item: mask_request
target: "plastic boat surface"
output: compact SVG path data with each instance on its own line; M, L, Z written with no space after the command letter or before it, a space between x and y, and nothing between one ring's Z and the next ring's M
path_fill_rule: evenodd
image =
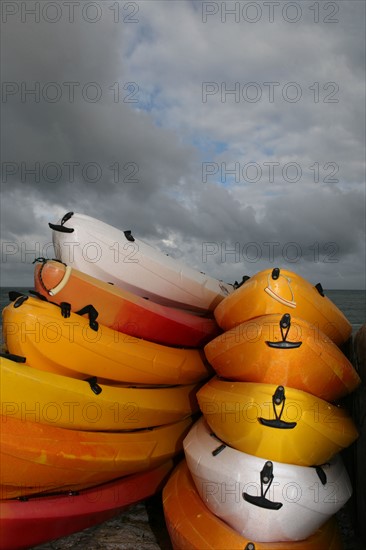
M58 303L67 302L71 304L71 311L76 312L92 304L98 314L98 323L128 335L170 346L190 347L199 348L221 332L214 318L195 315L186 311L164 306L143 298L109 283L101 281L76 269L56 261L48 260L35 266L34 278L35 290L50 301Z
M352 491L350 480L339 454L332 461L317 468L305 467L269 461L236 450L221 443L210 430L206 422L201 418L192 428L183 443L187 464L201 499L211 511L247 539L265 542L292 541L306 539L335 514L351 497Z
M185 385L161 388L110 386L99 384L96 378L84 381L42 371L10 360L5 357L0 357L0 392L2 411L4 415L24 420L30 418L38 422L73 430L106 431L132 430L152 427L175 422L199 410L196 395L199 385Z
M249 540L242 536L210 511L200 497L190 475L185 461L183 460L173 472L163 491L163 503L166 522L174 550L221 550L225 549L238 550L342 550L343 546L338 528L335 520L331 520L318 530L310 537L304 541L288 542L276 542L268 543Z
M264 270L249 278L236 290L217 306L214 313L216 319L220 327L226 331L241 323L266 314L284 314L289 312L307 321L324 333L338 345L342 344L350 337L352 330L351 324L340 310L331 300L327 298L320 284L314 286L300 276L290 271L283 269L275 268L271 270Z
M206 345L204 349L207 358L219 376L231 380L266 383L284 385L305 391L327 401L334 401L354 391L361 381L354 367L332 340L314 326L302 319L286 313L261 316L241 324L217 337Z
M0 501L0 550L23 550L65 536L103 522L120 513L130 506L153 495L162 488L173 466L173 461L167 461L160 466L141 473L123 477L113 481L88 489L73 493L29 498L29 499Z
M131 230L123 231L87 215L69 212L56 224L50 224L56 256L60 260L69 265L102 281L110 282L133 293L164 305L200 311L212 311L220 301L234 290L233 286L208 276L168 256L132 235Z
M224 381L214 377L198 391L197 396L200 407L212 431L227 444L236 449L268 460L288 463L304 466L322 465L343 449L349 446L359 436L351 416L343 409L302 391L291 388L269 384Z
M175 423L151 429L114 433L70 430L11 417L0 416L0 458L1 462L0 481L0 500L4 500L36 494L85 489L126 475L145 471L164 463L182 450L182 442L192 423L192 419L188 418Z
M38 369L76 378L83 379L94 376L112 381L137 384L190 384L208 378L212 371L204 355L203 350L176 348L165 346L123 334L101 325L94 320L72 313L68 310L33 297L21 296L3 309L3 333L7 351L13 354L25 357L28 365Z

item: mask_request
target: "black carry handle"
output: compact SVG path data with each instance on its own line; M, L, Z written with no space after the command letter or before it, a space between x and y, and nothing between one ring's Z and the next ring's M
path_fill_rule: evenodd
M26 295L19 295L21 296L17 297L13 305L14 308L17 308L21 306L29 297Z
M75 312L76 314L81 315L88 314L89 320L89 325L94 331L98 331L99 326L98 322L96 320L98 316L98 312L94 306L90 304L79 310L80 311Z
M282 507L282 503L278 502L274 502L269 500L263 496L253 496L243 492L243 496L244 500L256 506L267 509L274 510L278 510Z
M301 346L302 342L287 342L289 341L274 342L266 341L266 343L269 347L277 349L293 349L298 348Z
M212 451L212 454L214 457L221 453L226 447L226 445L225 444L221 444L221 445L217 447L217 448Z
M125 230L124 233L125 236L128 241L133 242L135 241L135 239L132 234L131 230Z
M298 348L302 345L302 341L296 342L291 342L286 340L289 331L291 326L291 318L290 314L286 313L282 317L279 324L280 326L282 341L278 342L266 341L266 343L270 348L281 349L293 349Z
M13 302L19 298L19 297L24 296L24 294L20 292L12 290L8 292L8 296L10 301Z
M84 380L89 384L89 385L92 391L97 395L98 395L102 392L102 388L98 385L97 381L97 377L94 376Z
M327 481L327 477L326 473L322 468L322 467L318 465L319 466L314 466L314 467L319 478L322 484L322 485L326 485Z
M74 230L73 228L64 227L65 222L69 220L74 214L74 212L68 212L68 213L64 215L61 221L61 225L49 223L49 227L53 230L60 232L68 233L72 233Z
M273 471L273 464L271 461L267 461L264 466L260 474L261 492L261 496L256 496L250 495L244 491L242 494L244 500L256 506L267 509L272 510L278 510L282 507L282 503L278 502L270 501L266 496L272 484L274 478ZM267 486L265 490L264 491L264 486Z
M315 286L315 288L322 297L326 296L325 295L323 288L321 284L322 283L317 283Z
M262 425L269 427L279 429L291 429L296 428L297 422L287 422L281 419L282 414L283 414L286 397L285 396L285 390L283 386L278 386L272 398L272 402L275 419L265 419L261 417L257 418ZM279 415L278 413L276 407L281 405L281 409Z
M2 357L10 360L11 361L18 363L25 363L26 361L26 357L14 354L8 353L0 352L0 357Z
M74 228L71 228L60 225L49 223L48 225L52 230L65 233L70 233L74 232Z
M269 419L259 418L260 423L265 426L278 429L292 429L296 427L297 423L295 422L287 422L280 419Z
M250 279L250 276L244 275L242 278L242 280L239 284L236 280L233 285L234 289L237 289L241 287L246 281Z

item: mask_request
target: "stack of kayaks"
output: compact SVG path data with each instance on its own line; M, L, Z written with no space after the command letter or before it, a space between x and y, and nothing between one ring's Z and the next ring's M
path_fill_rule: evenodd
M325 297L320 284L313 288L306 280L288 271L276 269L259 273L244 283L216 307L214 315L224 332L205 345L206 357L217 373L198 392L197 397L203 416L191 429L184 441L185 460L173 474L163 492L165 516L174 548L179 550L224 548L259 549L298 549L343 548L331 518L345 504L352 494L351 484L339 453L357 439L357 430L349 414L339 405L338 400L353 391L361 383L356 371L339 348L350 336L351 326L335 305Z
M121 231L86 216L69 213L56 225L51 224L57 260L39 259L34 272L34 288L29 295L10 292L10 303L3 309L3 333L6 352L0 356L1 396L0 549L23 548L73 532L112 516L130 503L146 498L161 488L172 466L172 458L182 451L185 438L199 409L196 392L213 372L204 355L203 346L221 332L213 316L213 310L234 288L179 263L134 238L129 231ZM91 259L92 250L97 250L97 258ZM73 504L67 505L72 494Z

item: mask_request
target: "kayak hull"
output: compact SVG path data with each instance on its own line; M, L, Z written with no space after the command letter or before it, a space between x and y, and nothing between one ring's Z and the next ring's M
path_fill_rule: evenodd
M130 506L153 495L163 488L165 482L173 466L173 461L168 461L159 466L145 472L124 477L95 487L71 494L36 497L25 500L16 500L0 501L0 550L22 550L69 535L105 521L120 513Z
M262 271L245 281L242 286L220 303L215 310L214 315L220 327L226 331L246 321L268 314L284 314L289 312L309 322L326 335L338 345L344 344L351 335L352 327L348 320L335 304L325 296L320 286L313 286L302 277L288 270L276 268Z
M307 539L344 505L352 495L350 479L339 455L319 469L267 461L222 445L222 441L213 435L204 419L200 419L192 428L183 442L187 464L200 497L212 513L216 515L247 539L264 542L293 541ZM259 498L261 494L267 494L264 499ZM263 481L266 471L269 477Z
M35 266L34 276L35 290L50 301L60 304L64 302L70 303L72 312L76 312L88 305L91 301L98 313L98 322L105 326L128 335L165 345L197 348L203 345L214 337L219 334L220 330L213 317L203 317L184 311L160 305L115 286L97 279L59 262L49 260Z
M360 378L352 365L332 340L314 326L300 318L289 315L287 318L279 314L272 314L258 317L239 325L217 337L206 345L204 349L207 358L219 376L232 380L284 385L308 392L326 401L334 401L352 392L360 383ZM282 329L280 324L288 320L288 330Z
M0 357L0 376L1 380L0 393L2 413L20 420L29 420L72 430L105 431L133 430L173 423L200 410L195 396L200 385L185 385L159 388L111 386L74 379L40 370Z
M130 231L122 231L101 221L79 213L69 213L56 225L50 224L53 234L53 243L57 259L102 281L110 282L130 292L167 306L200 311L213 311L219 302L232 291L234 287L206 275L168 256L133 236Z
M83 489L127 475L149 470L167 461L182 450L182 442L192 423L191 417L179 422L156 428L127 432L111 433L70 430L18 419L2 416L0 420L1 466L0 479L1 491L0 500L4 500L31 495Z
M41 370L81 379L95 376L101 379L125 383L142 384L191 384L207 378L212 371L205 358L202 350L169 347L129 336L100 325L95 331L87 318L73 313L63 317L62 310L59 306L31 297L21 296L3 309L3 335L8 352L25 357L28 365Z
M339 550L343 548L339 531L335 520L331 520L305 541L287 542L274 542L268 543L249 540L242 536L220 519L210 512L200 497L197 491L185 461L183 460L173 472L163 490L163 500L164 512L167 526L174 550L221 550L225 549L236 550L316 550L324 549L331 550Z
M322 465L357 439L358 435L354 422L345 410L300 390L268 384L224 381L214 377L198 391L197 398L202 412L215 435L233 448L268 460L304 466Z

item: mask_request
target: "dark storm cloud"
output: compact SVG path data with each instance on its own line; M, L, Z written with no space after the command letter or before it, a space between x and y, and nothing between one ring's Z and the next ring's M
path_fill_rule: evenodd
M358 1L340 5L339 24L314 24L309 17L315 14L302 3L305 20L292 25L285 21L249 23L228 18L224 25L219 14L203 22L199 2L130 2L136 13L110 10L116 3L94 2L101 10L101 19L93 23L87 20L99 14L92 9L82 17L82 4L76 9L73 23L64 11L62 19L51 25L41 13L40 22L9 15L3 26L3 124L1 224L5 251L3 278L7 284L32 277L31 256L23 251L42 249L52 240L47 223L56 220L69 210L84 212L122 229L131 228L137 235L202 270L230 280L265 267L272 261L287 260L282 250L290 241L298 245L287 253L302 253L292 265L309 277L316 269L330 285L361 287L364 281L364 213L363 20L364 7ZM220 172L204 183L202 173L203 161L243 167L247 162L299 163L304 176L293 186L276 175L275 185L220 180ZM233 95L222 98L220 91L202 101L202 82L211 82L228 87L255 81L264 95L257 103L233 100ZM288 82L296 82L303 92L298 102L284 101L281 93ZM280 83L275 101L265 101L268 81ZM329 162L338 164L337 182L327 186L323 180L330 173ZM335 103L324 103L330 81L338 85ZM337 243L337 263L322 261L328 259L326 243ZM314 164L320 163L320 185L314 185ZM215 154L215 143L223 143L222 151ZM239 259L229 252L239 246ZM272 243L274 258L270 258L268 244ZM254 262L256 250L262 252Z

